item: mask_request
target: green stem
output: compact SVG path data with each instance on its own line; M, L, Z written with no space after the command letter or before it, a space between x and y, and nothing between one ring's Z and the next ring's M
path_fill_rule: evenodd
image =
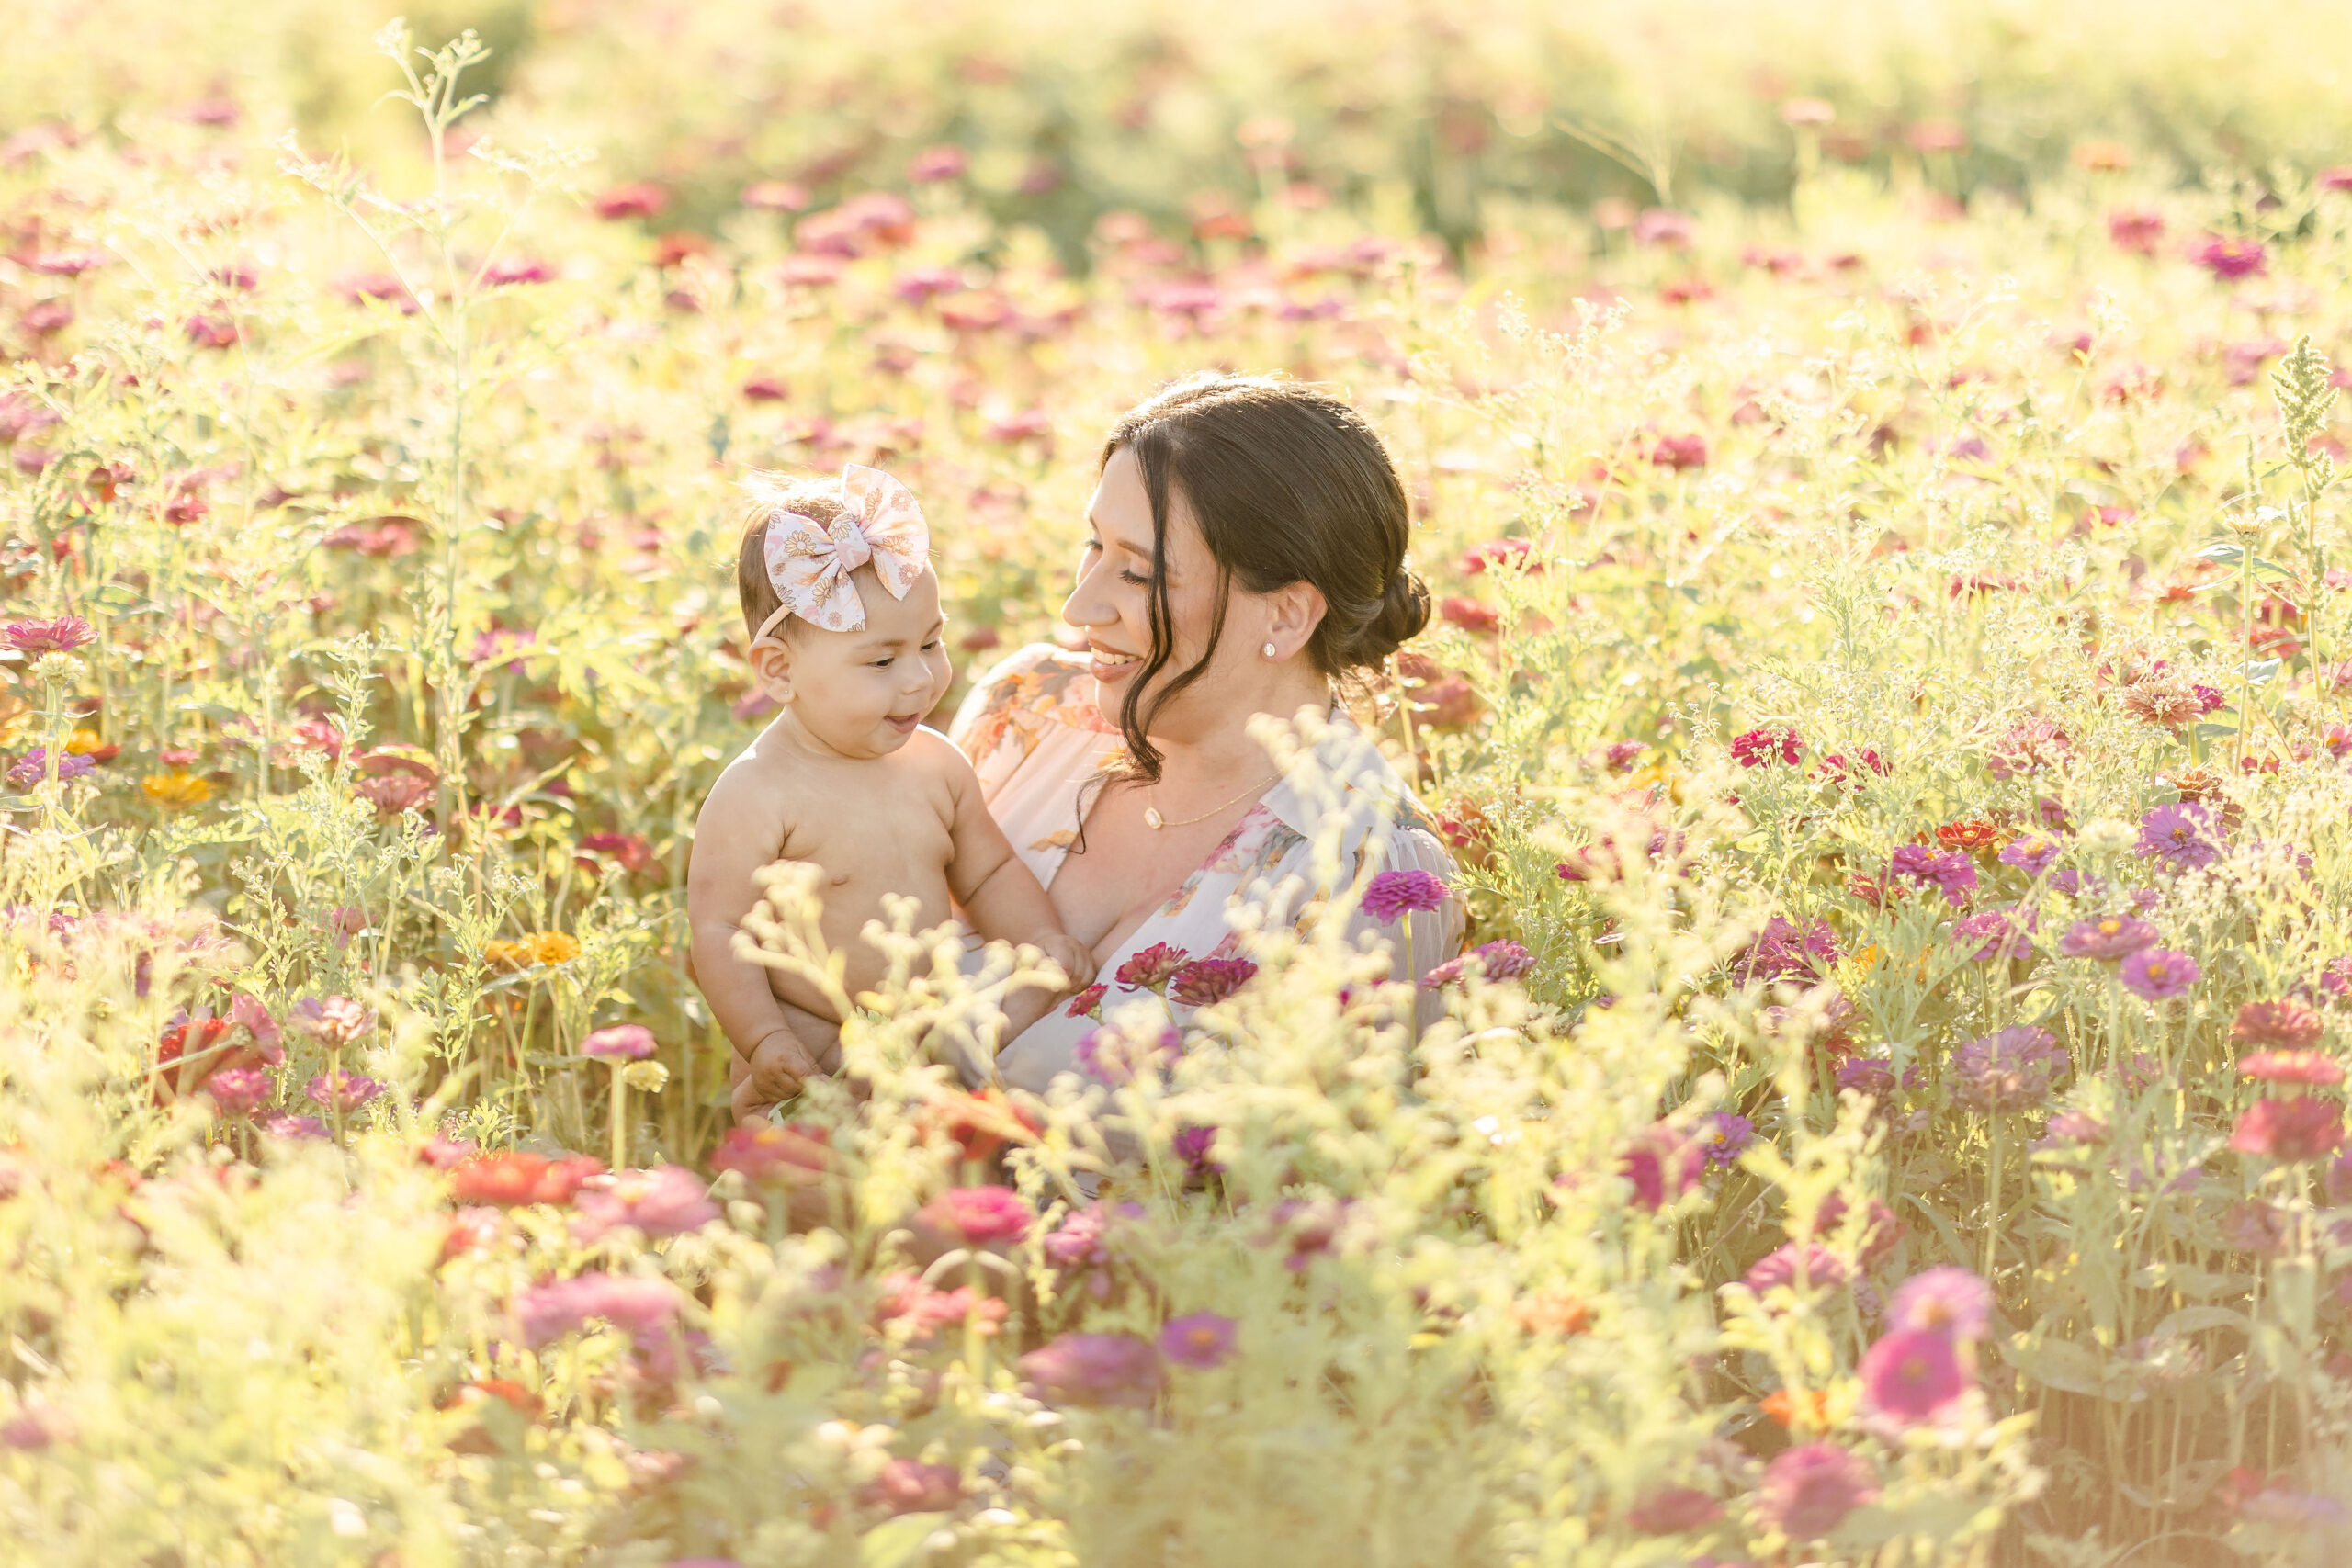
M628 1089L623 1074L625 1064L616 1060L612 1062L611 1112L612 1168L616 1171L628 1168L627 1101Z

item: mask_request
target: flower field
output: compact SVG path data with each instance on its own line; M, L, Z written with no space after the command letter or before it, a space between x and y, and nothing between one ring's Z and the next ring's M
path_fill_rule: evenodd
M2209 60L2102 61L2090 29L2040 38L2080 84L1951 94L1894 31L1852 36L1878 62L1745 73L1682 38L1637 55L1365 6L1360 33L1221 74L1220 10L1072 43L957 6L887 50L833 20L776 17L729 76L722 6L627 31L557 5L493 9L477 43L302 53L292 6L262 86L235 28L175 66L60 18L15 62L74 57L0 128L0 1562L178 1564L1456 1564L2139 1568L2341 1562L2352 1518L2352 555L2337 469L2352 431L2352 152L2318 130L2334 41L2217 21ZM999 655L1055 637L1103 430L1153 386L1207 365L1323 380L1375 418L1407 477L1438 618L1358 705L1456 853L1472 924L1463 957L1410 981L1326 933L1262 932L1248 964L1165 961L1111 976L1084 1082L1046 1099L965 1089L925 1048L974 1006L941 933L879 932L894 973L843 1031L868 1099L820 1080L781 1125L733 1126L724 1041L688 977L684 867L703 792L761 721L733 587L733 482L748 467L884 466L922 498L963 694ZM752 924L776 961L828 985L808 878L781 873ZM1340 893L1404 922L1431 891L1400 875ZM1418 39L1496 71L1403 83ZM1395 1024L1417 983L1448 1009L1417 1043ZM1619 117L1554 114L1589 67Z

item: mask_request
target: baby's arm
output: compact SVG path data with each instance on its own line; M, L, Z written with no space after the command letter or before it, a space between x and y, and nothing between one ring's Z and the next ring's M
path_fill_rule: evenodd
M735 1052L751 1065L754 1080L740 1100L763 1106L789 1098L818 1068L792 1031L763 968L736 957L732 944L741 921L762 897L752 874L775 858L780 850L772 810L766 809L754 775L743 765L726 770L714 785L698 816L690 861L687 897L694 976Z
M951 894L982 938L1034 945L1066 973L1067 987L1057 994L1025 987L1007 998L1008 1039L1037 1020L1057 998L1091 982L1097 965L1088 947L1067 934L1044 887L1015 854L1007 838L982 802L978 779L959 751L944 745L941 761L955 807L951 824L952 857L948 871Z

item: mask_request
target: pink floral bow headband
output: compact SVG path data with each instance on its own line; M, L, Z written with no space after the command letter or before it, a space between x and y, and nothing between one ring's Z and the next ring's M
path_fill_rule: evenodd
M770 513L764 541L765 569L781 604L762 625L754 637L764 636L786 615L797 615L814 626L830 631L857 631L866 627L865 609L851 573L870 561L880 582L894 599L904 599L927 564L929 531L914 497L899 481L876 468L848 463L841 474L842 512L828 527L801 513L781 510Z

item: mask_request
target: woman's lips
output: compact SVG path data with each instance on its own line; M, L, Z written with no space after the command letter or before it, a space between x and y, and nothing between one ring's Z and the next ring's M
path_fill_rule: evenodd
M1114 681L1123 678L1140 667L1143 660L1140 656L1120 653L1096 646L1090 649L1093 656L1092 673L1098 682Z

